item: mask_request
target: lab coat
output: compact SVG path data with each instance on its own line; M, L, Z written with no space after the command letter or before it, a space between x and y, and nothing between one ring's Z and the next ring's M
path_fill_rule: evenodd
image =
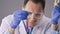
M50 28L51 24L50 25L51 19L47 17L44 15L43 15L39 23L35 26L34 27L31 34L51 34L52 29ZM8 27L10 26L11 22L13 19L13 15L8 15L8 16L2 19L2 21L0 29L0 34L6 34L7 30L8 32ZM24 26L23 21L22 20L20 24L19 24L15 30L14 34L27 34L26 31L26 30ZM26 21L24 19L24 21L26 25ZM58 31L55 31L55 34L57 32L58 34Z

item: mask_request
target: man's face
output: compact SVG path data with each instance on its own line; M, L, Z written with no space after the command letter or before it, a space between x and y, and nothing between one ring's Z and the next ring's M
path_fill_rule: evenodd
M25 11L26 9L29 13L28 17L27 20L28 18L28 23L30 24L34 24L31 26L35 26L38 22L40 19L43 12L42 5L40 3L36 4L31 1L29 1L25 7Z

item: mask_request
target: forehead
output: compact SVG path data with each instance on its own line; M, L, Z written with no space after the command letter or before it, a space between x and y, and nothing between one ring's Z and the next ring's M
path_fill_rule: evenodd
M41 3L36 3L38 4L31 2L33 1L28 1L28 2L25 7L25 11L26 10L30 12L41 12L42 8L42 7Z

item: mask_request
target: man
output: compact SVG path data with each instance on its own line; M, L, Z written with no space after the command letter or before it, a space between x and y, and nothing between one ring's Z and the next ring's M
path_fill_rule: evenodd
M6 17L2 20L2 22L0 30L0 34L54 34L52 33L57 34L58 34L58 31L51 28L50 29L51 23L50 25L51 19L45 16L44 13L45 4L45 0L25 0L24 2L24 6L22 10L18 10L13 13L13 14Z

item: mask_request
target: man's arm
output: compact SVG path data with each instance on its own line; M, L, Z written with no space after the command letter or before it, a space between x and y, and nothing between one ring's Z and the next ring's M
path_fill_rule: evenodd
M12 20L9 28L8 29L10 33L10 34L14 34L14 32L16 28L20 23L21 20L27 19L28 13L27 11L23 10L18 10L14 12L13 15L13 20Z
M54 6L53 11L52 9L52 14L51 25L51 34L59 34L58 29L57 31L58 27L58 21L60 17L60 2L58 3L54 2L56 3Z
M55 30L58 28L57 23L58 25L58 21L60 17L60 2L55 4L58 4L55 6L54 7L52 11L52 15L51 24L52 22L51 28Z
M8 16L2 19L1 25L0 28L0 34L4 34L8 28L9 26L9 24L11 20L9 19L11 19L11 15Z

